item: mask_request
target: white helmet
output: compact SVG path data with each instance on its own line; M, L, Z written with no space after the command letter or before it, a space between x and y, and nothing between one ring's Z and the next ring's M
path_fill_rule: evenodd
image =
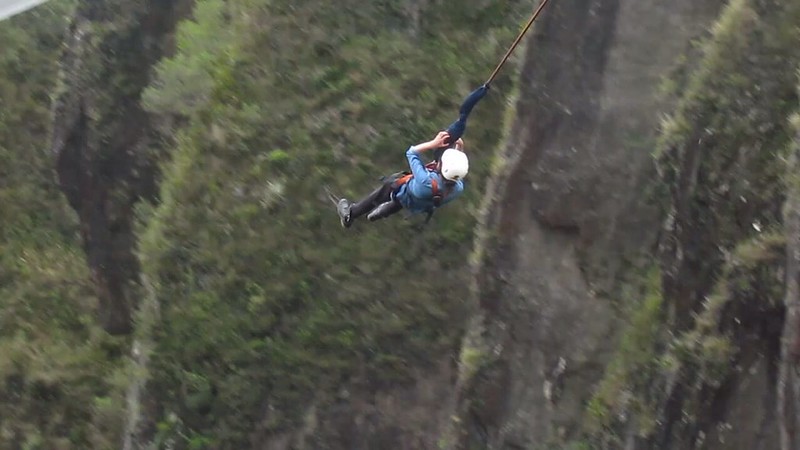
M468 174L469 163L467 155L461 151L453 148L449 148L442 153L441 160L441 173L444 178L451 181L457 181L462 179Z

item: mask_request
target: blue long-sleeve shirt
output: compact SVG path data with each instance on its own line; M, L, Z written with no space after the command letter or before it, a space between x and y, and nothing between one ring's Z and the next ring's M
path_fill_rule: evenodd
M398 190L395 197L405 208L413 213L430 211L434 207L433 196L432 180L436 179L438 190L443 197L446 191L448 195L442 199L441 206L457 198L463 193L464 187L463 180L459 180L450 187L445 186L446 180L437 172L427 170L421 159L415 146L410 146L406 154L413 177Z

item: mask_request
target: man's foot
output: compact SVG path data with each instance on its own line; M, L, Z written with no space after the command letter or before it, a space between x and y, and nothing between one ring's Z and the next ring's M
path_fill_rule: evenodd
M350 215L350 210L352 205L353 204L346 199L342 198L339 201L337 205L337 211L340 218L341 225L345 228L349 228L352 223L352 219Z

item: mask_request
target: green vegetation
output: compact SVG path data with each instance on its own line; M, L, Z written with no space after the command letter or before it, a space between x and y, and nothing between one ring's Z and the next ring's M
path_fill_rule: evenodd
M405 168L404 150L451 123L464 96L483 82L531 6L522 1L381 1L199 0L177 30L174 54L148 71L117 51L90 57L86 85L113 73L89 113L101 117L95 137L99 142L126 129L117 109L132 93L158 124L148 156L163 155L157 203L138 205L136 235L147 301L136 317L136 335L153 344L146 373L131 370L127 356L133 336L113 337L101 330L94 313L98 304L77 221L56 184L49 147L51 99L67 85L57 86L57 63L73 0L56 0L0 25L0 379L0 449L118 449L123 427L124 393L134 377L148 380L142 408L154 429L154 448L249 448L251 439L318 423L356 395L405 384L444 359L460 360L462 381L494 366L476 325L457 353L467 325L470 265L480 263L492 249L488 226L483 248L471 248L478 218L486 209L485 188L507 168L499 148L512 121L507 104L515 95L513 66L509 65L471 116L465 140L472 162L466 197L439 212L422 232L402 217L342 230L322 187L354 199L372 190L381 176ZM668 376L691 378L684 409L690 418L703 407L698 399L725 384L740 349L729 311L758 314L779 309L784 288L777 282L784 254L780 209L786 184L794 181L784 161L796 130L786 118L797 111L798 3L763 12L748 0L733 0L710 35L665 83L665 94L678 96L678 107L665 122L655 153L663 178L655 181L679 227L667 230L661 263L623 288L618 304L627 322L614 357L587 406L586 439L569 448L591 448L591 441L614 447L626 431L650 437L656 428ZM697 305L672 295L662 281L672 275L691 282ZM120 30L111 22L95 24L97 45ZM112 180L111 194L127 199L126 181ZM692 317L685 329L671 329L675 316ZM123 28L121 41L138 38L137 27ZM138 96L144 73L153 73L147 88ZM630 135L629 145L641 146L641 139ZM132 4L141 13L146 2Z
M77 220L56 187L51 157L48 151L50 94L55 87L60 44L67 25L66 17L74 2L57 0L3 22L0 29L0 105L0 267L0 434L0 448L51 449L78 448L113 448L121 427L121 388L125 383L118 370L128 344L105 334L97 325L93 314L96 300L78 235Z
M791 4L763 12L746 0L736 0L728 5L713 29L713 34L704 42L700 61L685 81L676 111L665 121L658 146L658 155L665 185L694 186L672 199L683 212L678 221L690 220L699 244L687 257L694 263L695 255L702 255L709 261L696 263L711 269L722 262L721 257L712 247L732 249L740 239L756 233L753 225L764 228L781 223L778 206L782 201L784 189L782 178L787 145L793 134L786 119L796 109L795 73L800 56L796 45L798 8Z
M671 335L665 319L659 272L652 270L644 282L644 300L639 303L639 309L630 314L631 320L622 336L615 355L587 408L587 431L606 449L621 444L621 437L628 421L634 420L636 433L643 437L650 436L655 430L660 405L664 400L663 378L685 379L689 400L684 406L684 413L695 418L702 414L701 393L708 389L718 389L728 380L740 350L736 332L737 328L750 326L748 319L780 308L784 288L773 280L777 280L785 257L785 238L781 233L766 232L740 244L730 256L723 270L723 274L699 314L693 328L677 335Z
M660 343L664 341L667 335L663 314L663 300L660 287L660 271L652 268L641 282L642 301L634 303L637 309L629 314L630 322L621 337L616 354L606 370L605 376L599 384L596 392L587 407L588 419L587 429L595 433L600 433L606 445L619 444L615 437L614 431L630 417L637 422L637 430L644 436L655 427L654 406L652 395L646 395L652 379L659 375L661 367L658 357Z
M515 34L515 2L482 7L478 2L447 2L425 6L417 27L401 4L287 2L201 0L192 21L183 22L177 33L178 53L156 67L157 78L143 97L151 111L177 124L171 161L165 166L160 206L141 210L141 255L146 276L153 281L163 314L154 331L156 346L151 369L153 395L162 400L162 430L185 446L207 441L223 447L242 447L256 422L267 432L277 432L300 422L312 401L324 410L344 383L375 387L411 381L411 373L451 354L463 329L469 251L475 213L499 134L507 77L499 79L495 89L473 112L465 139L472 161L468 192L459 203L440 211L422 234L401 217L344 231L323 192L323 185L354 199L375 187L379 177L406 167L406 147L428 139L455 119L462 98L481 83L503 48L482 36L495 32L502 43Z
M622 303L638 305L620 341L617 351L587 408L588 432L602 448L614 448L630 430L645 438L653 437L657 420L663 420L665 397L678 402L680 421L672 429L695 426L707 412L708 402L732 377L730 369L738 361L742 334L755 332L759 319L781 310L784 287L780 281L785 249L781 212L788 178L786 160L794 133L788 118L798 107L796 88L800 51L797 46L800 5L790 2L768 11L747 0L733 0L725 9L709 36L696 45L697 54L679 62L679 68L664 84L664 93L678 96L676 111L665 120L655 154L662 177L658 182L664 213L670 216L662 241L661 270L681 288L672 289L660 277L648 283L647 294ZM667 387L672 383L681 384L683 393L677 395Z
M177 31L175 55L159 63L140 103L155 116L163 142L151 151L166 155L158 205L139 204L137 230L144 275L160 313L147 309L137 314L137 335L154 339L155 347L147 374L135 374L125 367L131 339L107 336L93 317L97 303L78 232L78 221L57 188L48 149L52 95L72 95L57 83L57 64L73 1L53 2L2 24L0 146L2 215L0 369L9 401L0 406L1 448L117 448L122 433L123 393L132 376L148 376L148 392L158 405L156 445L174 442L179 448L242 447L256 423L271 432L300 422L310 401L324 408L344 383L369 389L411 380L411 372L453 353L465 325L466 268L475 213L500 134L499 111L503 111L513 63L473 113L465 139L473 162L467 195L456 205L439 212L424 232L401 218L343 231L321 188L325 185L352 198L372 190L380 176L406 167L404 151L453 121L463 97L480 84L516 30L522 2L443 2L427 5L398 2L334 4L255 0L199 0ZM141 75L131 66L113 79L95 105L108 126L94 131L101 137L113 135L120 121L110 112ZM122 53L107 54L105 63L95 54L86 64L109 64L85 75L90 78L117 71L111 65L132 65ZM93 23L96 44L115 33L115 23ZM122 24L120 40L136 37ZM278 413L263 415L267 405Z

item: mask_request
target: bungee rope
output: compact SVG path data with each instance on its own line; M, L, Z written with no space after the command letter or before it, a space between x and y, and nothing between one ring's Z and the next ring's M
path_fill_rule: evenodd
M487 93L491 84L532 25L550 0L542 0L539 5L495 68L486 82L467 96L459 109L459 118L450 125L446 130L449 136L449 140L446 146L436 150L435 155L435 160L439 161L443 152L450 145L462 137L466 128L467 119L473 108Z
M526 25L521 31L504 56L494 70L485 84L487 86L491 84L512 53L528 30L532 25L548 2L550 0L542 0L542 1L529 20Z

